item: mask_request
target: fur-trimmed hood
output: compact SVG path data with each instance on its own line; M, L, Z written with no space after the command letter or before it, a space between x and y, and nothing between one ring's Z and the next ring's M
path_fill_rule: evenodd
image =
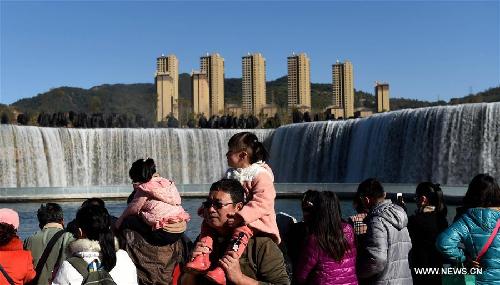
M112 270L109 273L115 282L116 284L125 285L138 285L136 268L126 251L119 249L117 239L115 238L116 259L116 263ZM82 257L88 264L95 260L101 261L101 248L98 241L86 239L77 239L69 244L69 250L73 256ZM55 277L52 281L52 285L81 284L83 280L82 276L66 259L59 268Z
M274 176L272 171L270 167L266 163L262 161L257 162L252 164L248 167L244 168L229 168L225 174L225 178L238 180L242 183L249 181L251 182L261 171L265 171L270 177L273 182L274 180Z
M101 248L99 242L94 240L90 240L85 238L81 239L77 239L69 244L69 250L73 256L81 257L86 260L91 261L97 258L98 259L100 258L100 254ZM115 237L115 251L119 250L118 240Z

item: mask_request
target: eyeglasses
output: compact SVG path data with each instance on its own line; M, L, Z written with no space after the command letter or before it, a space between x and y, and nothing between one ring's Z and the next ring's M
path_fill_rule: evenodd
M221 209L226 206L232 204L236 204L233 202L223 203L219 201L216 201L208 200L204 202L202 202L202 204L203 208L208 209L212 206L216 209Z

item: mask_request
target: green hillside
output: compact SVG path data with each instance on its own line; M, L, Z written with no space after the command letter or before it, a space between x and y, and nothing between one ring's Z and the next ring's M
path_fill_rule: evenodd
M123 114L129 116L139 116L152 123L155 118L155 88L153 83L138 83L136 84L107 84L93 87L89 89L70 87L63 87L55 88L31 98L22 99L8 106L0 104L0 115L4 114L4 120L15 121L16 112L29 113L31 119L41 113L50 114L60 112L68 112L94 114ZM467 103L488 102L500 102L500 87L495 87L484 91L461 98L454 98L447 102L443 101L433 102L422 101L414 99L396 98L390 98L391 110ZM287 77L283 76L267 83L267 103L272 103L278 106L280 115L284 117L287 109ZM190 113L192 108L190 74L184 73L179 75L179 99L180 121L184 123L194 116ZM328 83L311 83L312 113L321 113L325 107L331 105L332 95L332 86ZM225 103L241 105L241 78L226 78L225 83ZM355 90L355 107L374 110L376 104L374 95L363 91Z
M37 113L46 112L44 113L67 112L71 111L79 113L81 112L88 113L122 113L139 114L147 118L152 116L155 107L154 88L154 84L116 84L112 85L106 84L87 89L68 87L59 87L31 98L21 99L11 105L22 112Z

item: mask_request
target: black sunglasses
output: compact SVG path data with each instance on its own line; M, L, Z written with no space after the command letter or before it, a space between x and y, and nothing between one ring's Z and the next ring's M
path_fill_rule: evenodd
M208 200L204 202L202 202L202 204L203 208L207 209L211 207L212 206L216 209L221 209L226 206L232 204L237 204L233 202L223 203L219 201Z

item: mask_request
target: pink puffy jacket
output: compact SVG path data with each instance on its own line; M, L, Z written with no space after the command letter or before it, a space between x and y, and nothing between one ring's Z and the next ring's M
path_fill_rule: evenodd
M136 191L134 198L127 208L118 220L118 226L120 225L124 218L130 215L140 215L154 230L162 228L166 224L180 222L189 220L189 214L182 208L180 195L173 181L160 177L153 177L149 182L143 183L135 183L134 188Z
M246 168L240 169L229 168L225 177L238 180L242 183L248 198L248 203L236 214L241 216L246 224L251 228L259 232L268 234L278 245L281 241L276 220L276 215L274 207L276 195L276 191L274 187L274 176L272 170L266 163L260 161Z

